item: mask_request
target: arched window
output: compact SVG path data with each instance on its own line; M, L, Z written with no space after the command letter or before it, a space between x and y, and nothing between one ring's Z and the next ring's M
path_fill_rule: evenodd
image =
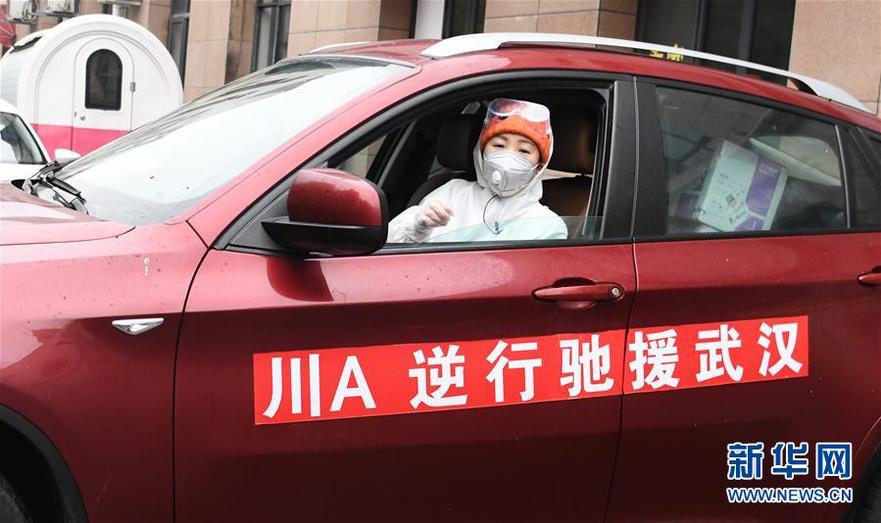
M103 49L93 52L86 62L86 91L85 108L108 110L119 110L121 106L122 78L122 63L118 56L110 50Z

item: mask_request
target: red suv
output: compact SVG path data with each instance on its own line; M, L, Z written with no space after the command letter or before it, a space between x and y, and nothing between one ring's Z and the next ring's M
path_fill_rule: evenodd
M879 520L881 494L881 124L845 92L822 82L753 64L683 50L610 39L538 34L480 34L440 41L401 41L320 49L246 76L66 166L51 164L35 177L2 185L2 349L0 359L0 520L44 521L497 520L503 521L766 520ZM568 227L567 239L473 242L440 237L420 244L385 244L389 220L450 179L475 177L472 151L489 101L499 97L533 101L549 107L555 143L541 199ZM763 502L731 497L740 488L773 496ZM655 57L611 51L623 47L650 51ZM792 492L817 499L782 502ZM695 64L658 59L668 53Z

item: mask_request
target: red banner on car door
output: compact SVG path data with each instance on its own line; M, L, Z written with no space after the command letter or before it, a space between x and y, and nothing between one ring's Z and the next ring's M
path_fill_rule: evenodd
M538 402L577 400L620 394L649 392L808 376L808 325L806 316L631 329L625 341L625 330L547 335L527 338L455 341L260 353L253 355L255 424L265 424L501 406Z

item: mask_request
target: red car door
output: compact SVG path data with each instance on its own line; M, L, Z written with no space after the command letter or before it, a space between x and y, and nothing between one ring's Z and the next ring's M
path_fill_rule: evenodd
M605 510L619 432L624 329L635 285L631 245L626 233L616 237L610 230L628 231L631 199L624 189L606 204L606 240L548 247L456 250L420 249L353 257L299 259L277 253L212 249L201 266L191 288L179 345L175 416L176 516L181 520L501 520L564 521L601 519ZM633 130L632 84L623 83L619 91L611 167L610 187L632 187ZM601 392L570 396L576 375L564 373L566 355L588 342L606 347ZM620 298L583 309L532 297L535 289L594 284L621 290ZM454 402L432 405L418 387L429 376L448 378L444 396L433 387L433 399L456 397ZM459 352L464 384L430 357L448 357L454 346ZM623 216L626 223L612 223L612 216Z
M878 313L881 303L878 288L859 284L858 277L881 265L881 232L847 232L857 226L854 210L848 211L844 173L854 175L860 166L840 150L835 121L717 94L644 84L638 87L642 158L655 159L653 166L640 163L636 255L639 288L630 321L626 367L644 370L643 379L625 383L621 444L609 512L609 521L710 519L715 520L822 520L828 506L805 503L730 503L726 491L730 487L854 487L860 460L854 459L852 477L816 477L819 472L814 446L819 442L850 442L854 456L866 454L861 446L881 413ZM736 458L727 445L760 444L753 477L738 477ZM795 443L794 452L774 450L779 441ZM787 465L794 465L789 479L784 471Z

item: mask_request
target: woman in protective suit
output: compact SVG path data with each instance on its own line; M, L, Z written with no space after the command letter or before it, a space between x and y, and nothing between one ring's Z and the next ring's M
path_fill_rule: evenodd
M562 219L539 201L542 195L541 177L552 155L553 141L549 110L544 105L520 100L496 99L490 103L481 133L473 152L477 182L453 179L431 192L417 205L406 209L389 223L388 243L414 243L430 241L458 242L467 241L567 239L567 228Z

